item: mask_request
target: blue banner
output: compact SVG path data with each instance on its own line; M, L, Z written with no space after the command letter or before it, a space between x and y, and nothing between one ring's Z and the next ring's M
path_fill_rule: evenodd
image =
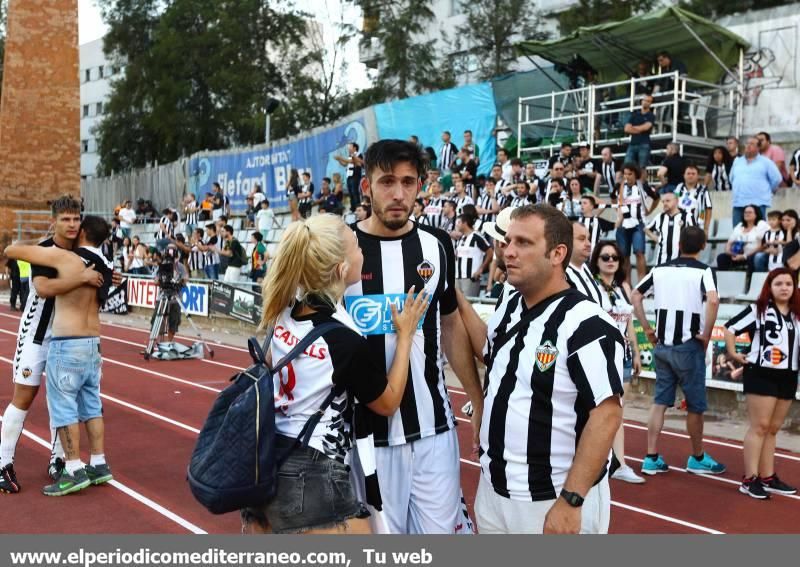
M315 191L319 193L322 177L331 177L334 172L340 172L344 183L346 169L334 159L336 155L347 157L347 143L357 142L362 152L367 146L367 130L363 114L358 114L350 121L298 140L280 145L250 149L238 153L198 154L192 157L189 164L189 189L200 202L211 189L213 182L218 182L229 199L233 213L242 213L246 208L246 197L256 184L260 185L273 208L287 206L286 184L292 169L297 169L299 173L310 172Z
M405 139L412 135L416 135L423 147L433 147L438 157L443 143L441 139L443 131L450 131L452 143L460 148L464 141L464 131L468 129L472 130L474 143L478 145L479 161L478 173L488 174L496 158L496 141L494 135L497 114L492 87L488 82L449 89L396 101L379 104L374 107L379 137Z

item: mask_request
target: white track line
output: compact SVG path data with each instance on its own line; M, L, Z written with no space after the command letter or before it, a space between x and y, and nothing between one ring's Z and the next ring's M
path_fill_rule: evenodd
M711 445L721 446L740 450L744 450L741 445L704 438L703 441ZM666 430L662 430L661 434L664 435L685 439L690 439L688 435ZM775 456L785 459L800 462L800 457L776 452ZM646 426L625 422L624 427L638 430L647 431L647 426ZM449 388L447 390L453 393L467 395L462 392ZM456 416L456 420L469 423L469 420L461 417Z
M703 442L708 444L726 447L740 450L744 450L741 445L718 441L711 439L703 438ZM690 439L689 435L670 431L662 430L661 434L684 439ZM776 452L775 456L789 460L800 462L800 457L779 453ZM647 426L645 426L624 422L625 427L633 429L647 431Z
M711 534L718 535L724 534L724 532L719 531L703 526L682 520L673 517L660 514L649 510L625 504L612 500L611 505L615 506L634 512L660 519L664 521L680 525ZM476 467L480 467L480 463L464 458L460 458L460 462Z
M161 515L171 520L192 533L197 534L207 534L207 532L184 518L167 509L151 499L143 495L124 484L116 480L111 480L108 484ZM23 430L22 434L44 448L50 450L50 443L27 430ZM1 422L3 417L0 417Z
M106 335L101 335L101 338L116 342L142 348L146 345ZM236 370L244 370L244 368L204 358L202 359L194 359L203 362ZM140 329L105 323L103 325L111 326L117 328L134 331L145 332L149 333L149 331L144 331ZM248 349L241 349L237 347L231 347L227 345L217 344L214 343L214 346L222 346L234 350L249 353ZM9 314L0 313L0 316L17 320L20 318ZM180 338L193 341L197 340L197 337L192 338L188 337L184 337L176 335ZM18 334L3 330L4 332L16 335Z
M665 515L660 514L641 508L617 502L612 500L611 505L627 510L652 517L668 522L677 524L710 534L715 535L723 535L726 533L720 531Z
M706 474L702 474L698 475L692 475L695 476L705 478L707 479L734 485L739 486L741 483L735 480L722 477L718 475ZM776 495L796 500L800 500L800 496L796 495L791 495L776 493L772 493ZM625 461L632 461L642 463L643 459L638 458L625 455ZM679 472L684 472L688 474L691 474L684 468L669 466L669 469Z

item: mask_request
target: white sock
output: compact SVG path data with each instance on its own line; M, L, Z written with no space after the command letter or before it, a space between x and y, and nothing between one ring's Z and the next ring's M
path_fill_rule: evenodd
M59 435L57 429L51 428L51 452L50 463L54 462L56 458L64 459L65 455L61 440Z
M79 458L74 460L66 460L66 470L68 474L72 475L78 470L84 468L84 465Z
M25 419L28 412L19 409L10 403L4 414L0 434L0 468L4 467L13 462L17 444L22 433Z
M91 454L90 457L90 465L93 466L103 465L106 464L105 455L103 454Z

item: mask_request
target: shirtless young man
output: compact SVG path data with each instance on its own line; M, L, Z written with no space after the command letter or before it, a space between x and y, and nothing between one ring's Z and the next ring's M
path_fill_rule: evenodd
M6 249L6 256L53 268L58 271L58 280L78 280L86 267L91 265L101 274L104 283L98 288L90 285L82 285L56 297L55 308L58 314L53 323L51 344L47 356L47 398L51 427L57 430L65 452L65 470L55 483L44 487L43 494L50 496L61 496L84 489L91 484L100 484L111 480L112 476L104 455L104 428L99 388L101 375L100 332L99 308L106 299L112 278L112 266L104 257L98 248L108 236L109 228L105 220L95 216L86 216L81 223L77 249L73 252L55 247L44 247L33 245L12 245ZM80 460L80 422L84 423L89 437L91 460L86 467Z
M32 288L21 317L13 366L13 378L14 388L12 400L3 413L3 420L0 429L0 492L16 494L20 489L13 466L17 443L21 436L26 416L38 392L46 362L51 336L51 330L56 296L70 291L82 285L102 286L103 280L102 275L89 267L84 268L79 277L69 280L57 278L57 272L51 268L37 265L32 265ZM66 194L51 203L53 236L37 243L42 247L56 247L71 250L80 230L80 200ZM64 469L63 450L54 429L51 433L51 445L52 449L48 473L55 481Z

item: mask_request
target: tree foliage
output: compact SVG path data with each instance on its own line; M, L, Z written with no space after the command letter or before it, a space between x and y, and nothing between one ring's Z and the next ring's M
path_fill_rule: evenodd
M426 31L435 21L435 15L431 8L431 0L397 0L393 2L378 0L363 0L361 4L365 18L370 24L362 33L361 44L363 48L371 47L373 37L381 54L375 88L369 96L384 94L388 98L405 98L413 95L450 87L455 84L454 76L449 62L440 60L437 54L436 39L423 40Z
M680 5L696 14L712 19L727 15L749 11L768 8L790 4L794 4L798 0L681 0Z
M466 25L464 30L458 30L454 43L459 50L464 50L477 61L480 80L487 80L511 72L516 58L514 43L524 40L543 40L548 38L550 34L541 28L542 17L529 0L464 0L461 4L462 13L466 16Z
M292 81L305 81L309 70L301 66L294 68L295 74L285 75L286 61L297 61L306 55L296 56L307 28L303 15L283 5L262 0L98 0L109 29L104 46L107 56L124 68L124 73L114 83L104 118L97 130L101 174L143 166L154 161L167 162L200 150L210 150L263 142L266 100L273 97L287 103ZM285 134L276 128L273 138Z
M562 35L568 35L580 27L623 20L654 9L659 2L658 0L580 0L573 7L558 14L559 29Z

